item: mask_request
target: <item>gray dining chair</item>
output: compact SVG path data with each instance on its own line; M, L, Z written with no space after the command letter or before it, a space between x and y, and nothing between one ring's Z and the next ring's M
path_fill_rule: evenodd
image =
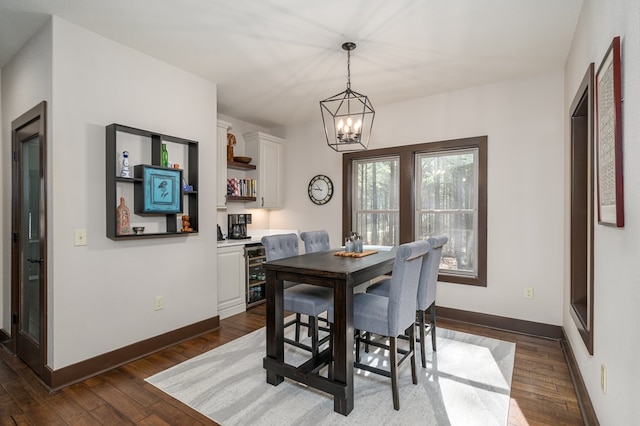
M431 249L423 259L422 269L421 270L416 303L417 319L417 323L420 335L419 340L421 352L421 359L422 367L426 369L426 360L425 341L427 333L431 335L432 347L433 351L437 351L436 340L436 289L440 262L442 254L442 248L448 241L448 237L443 235L431 237L426 240L431 244ZM367 288L367 293L375 294L388 297L391 281L390 279L385 279ZM429 324L425 324L425 316L427 309L429 312Z
M285 311L293 312L297 315L295 321L284 324L284 328L296 324L296 335L294 339L284 338L285 342L310 351L314 357L318 355L320 344L329 339L329 335L320 342L317 317L333 306L333 289L313 285L296 283L284 281L283 306ZM295 233L266 236L261 239L265 249L266 262L299 255L298 238ZM305 325L311 330L311 346L300 343L299 334L300 325ZM302 322L301 315L308 315L308 323Z
M311 253L321 251L330 250L330 241L328 232L325 230L319 230L317 231L310 231L302 232L300 235L301 240L304 242L305 248L305 253Z
M400 245L397 250L393 268L393 273L390 279L388 297L370 293L359 293L354 295L353 304L353 325L356 330L387 337L389 341L389 370L385 370L366 364L361 363L359 359L359 349L361 340L360 333L356 333L356 356L355 367L391 378L392 392L394 409L399 411L398 374L398 367L408 358L410 359L413 385L418 383L415 361L415 316L418 285L424 256L428 253L431 247L430 243L426 241L417 241ZM399 350L397 343L397 337L406 333L409 339L409 350ZM333 307L329 311L329 320L333 322ZM403 356L398 360L398 353Z

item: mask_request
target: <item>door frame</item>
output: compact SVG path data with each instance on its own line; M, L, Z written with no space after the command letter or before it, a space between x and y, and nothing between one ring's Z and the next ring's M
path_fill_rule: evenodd
M20 284L21 264L20 259L21 253L20 234L22 227L20 204L21 173L19 161L21 148L21 141L26 138L19 135L20 130L37 122L37 131L28 138L38 135L40 147L41 188L44 188L41 195L41 204L44 214L41 224L40 235L40 251L41 257L44 261L41 266L40 291L40 311L39 362L37 366L29 365L42 379L46 373L47 357L47 344L48 326L47 321L48 311L47 290L48 286L47 273L48 268L47 247L47 159L46 155L47 151L46 114L47 102L43 101L12 121L12 232L10 237L12 242L11 259L11 340L9 348L16 355L20 320Z

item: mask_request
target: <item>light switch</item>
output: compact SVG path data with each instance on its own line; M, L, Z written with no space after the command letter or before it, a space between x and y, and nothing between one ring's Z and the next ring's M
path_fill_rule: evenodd
M87 234L85 229L76 229L74 232L74 245L77 246L83 246L87 245Z

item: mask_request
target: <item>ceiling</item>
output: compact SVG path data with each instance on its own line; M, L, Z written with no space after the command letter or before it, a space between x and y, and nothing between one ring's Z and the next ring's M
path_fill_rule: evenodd
M358 44L351 57L351 82L353 90L368 95L375 107L401 101L484 84L563 70L583 0L186 0L0 0L0 66L4 66L29 38L52 14L214 82L218 84L218 109L220 113L261 126L272 127L320 118L319 101L346 89L347 57L341 46L346 40Z

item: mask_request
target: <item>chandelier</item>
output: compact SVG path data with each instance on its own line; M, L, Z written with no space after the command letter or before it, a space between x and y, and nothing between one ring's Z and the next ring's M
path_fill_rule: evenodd
M375 115L374 108L367 96L356 92L351 89L350 76L350 53L356 48L356 44L352 42L342 43L342 49L347 51L347 86L346 90L320 102L320 106L327 143L333 150L340 152L349 152L367 149Z

